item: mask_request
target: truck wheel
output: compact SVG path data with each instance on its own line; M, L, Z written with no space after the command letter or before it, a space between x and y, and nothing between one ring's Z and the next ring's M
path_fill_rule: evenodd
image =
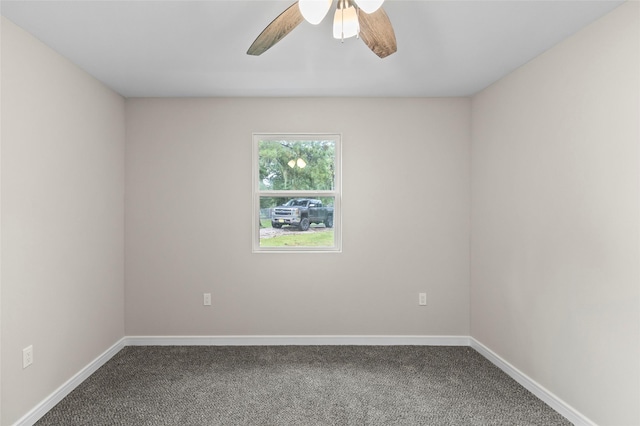
M333 216L328 216L326 220L324 221L325 227L330 228L334 227L333 226Z
M299 226L301 231L306 231L309 229L310 225L309 219L307 218L303 218L301 221Z
M275 228L279 229L282 228L282 224L278 223L273 223L272 221L272 227Z

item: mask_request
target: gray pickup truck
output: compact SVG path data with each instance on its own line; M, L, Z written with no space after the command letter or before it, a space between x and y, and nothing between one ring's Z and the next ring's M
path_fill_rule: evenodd
M283 205L272 208L271 223L274 228L280 228L284 225L299 227L303 231L308 230L311 224L323 224L328 228L333 228L334 209L330 206L323 206L321 200L313 199L300 198L296 199L292 199Z

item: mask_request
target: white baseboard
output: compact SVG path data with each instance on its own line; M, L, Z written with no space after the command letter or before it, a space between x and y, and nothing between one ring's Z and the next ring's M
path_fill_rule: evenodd
M371 346L408 345L439 346L469 346L469 336L414 336L410 335L392 336L343 335L329 336L305 336L301 335L281 336L277 335L269 336L252 336L131 336L126 338L126 346L247 346L320 345L367 345Z
M121 339L56 390L14 424L14 426L31 426L59 402L125 346L244 346L341 345L396 346L409 345L432 346L470 346L548 405L577 426L596 426L595 424L572 407L499 356L474 338L467 336L415 336L411 335L397 336L382 335L378 336L355 335L319 336L276 336L129 336Z
M108 361L125 346L125 338L122 338L76 374L47 397L14 424L14 426L32 426L36 422L79 385L98 369Z
M533 394L571 422L576 426L596 426L596 424L583 415L561 399L522 372L484 345L470 336L470 346Z

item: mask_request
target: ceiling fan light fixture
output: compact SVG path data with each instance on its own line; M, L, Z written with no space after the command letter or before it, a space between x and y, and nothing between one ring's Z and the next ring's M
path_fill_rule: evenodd
M338 7L334 15L333 30L333 37L341 40L352 37L357 36L359 32L359 24L356 10L354 6L350 5L342 8Z
M298 4L300 12L306 21L314 25L319 24L324 18L327 14L331 6L333 0L299 0Z
M361 39L368 48L379 58L385 58L397 51L397 44L393 27L386 13L382 7L369 14L360 9L360 5L371 6L362 2L377 2L382 5L383 0L337 0L337 7L333 23L333 37L342 40L355 36ZM262 54L273 46L305 20L302 10L307 14L307 6L313 6L309 9L321 11L316 18L309 17L311 23L318 23L323 19L327 12L326 8L331 8L332 0L297 0L273 20L256 38L247 51L248 55L257 56Z
M364 12L368 14L374 13L376 11L381 7L384 2L384 0L355 0L356 3L360 9Z

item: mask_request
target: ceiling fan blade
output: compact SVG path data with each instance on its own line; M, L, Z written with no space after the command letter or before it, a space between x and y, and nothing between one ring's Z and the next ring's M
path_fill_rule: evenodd
M269 24L255 40L247 51L247 55L260 55L277 43L302 22L304 19L299 9L297 1L284 11Z
M396 52L397 50L397 44L394 30L390 21L385 11L381 8L370 14L366 14L361 10L358 17L360 26L360 37L369 48L380 58L384 58Z

